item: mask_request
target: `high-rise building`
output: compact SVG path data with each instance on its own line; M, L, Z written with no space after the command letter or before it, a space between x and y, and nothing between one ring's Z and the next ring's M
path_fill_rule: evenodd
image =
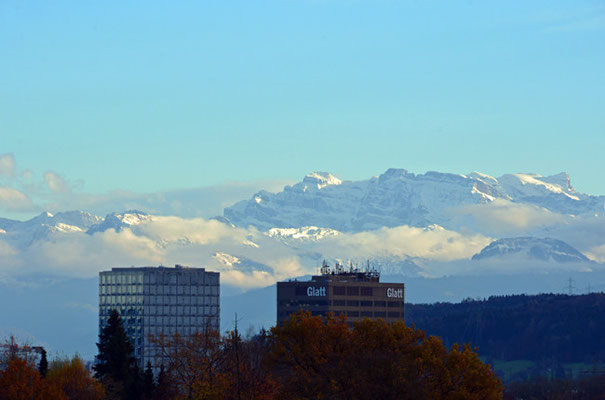
M135 356L140 366L144 368L149 360L156 369L160 362L158 350L150 338L162 334L170 336L176 333L186 336L208 328L220 330L219 314L219 301L220 293L218 272L208 272L203 268L192 268L176 265L175 268L159 267L145 267L113 268L109 271L100 271L99 290L99 325L101 330L106 323L113 308L120 313L126 331L135 349Z
M364 318L381 318L389 322L404 320L404 294L405 288L403 283L379 283L380 275L377 271L369 269L365 271L352 268L346 270L339 264L332 270L325 262L320 275L312 276L311 281L290 281L277 283L277 321L279 325L288 319L291 314L302 309L310 311L312 315L325 315L329 313L346 315L349 324Z

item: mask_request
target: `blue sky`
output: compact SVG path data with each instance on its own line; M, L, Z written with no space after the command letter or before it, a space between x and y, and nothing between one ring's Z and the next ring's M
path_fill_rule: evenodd
M568 171L577 190L605 195L604 167L605 125L605 4L601 1L345 1L333 0L126 2L32 1L4 1L0 3L0 154L12 154L16 164L12 177L1 177L0 185L25 190L20 174L29 169L39 185L48 170L65 180L74 192L105 193L118 189L136 192L155 192L219 185L229 182L294 181L314 170L329 171L344 179L364 179L395 166L419 173L429 170L462 173L478 170L495 176L512 172L537 172L545 175Z

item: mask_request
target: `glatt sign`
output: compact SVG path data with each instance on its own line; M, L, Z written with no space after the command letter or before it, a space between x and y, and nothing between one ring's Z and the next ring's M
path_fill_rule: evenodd
M307 295L311 297L318 296L326 296L326 288L324 287L318 287L320 288L312 287L308 287L307 290Z
M402 298L403 300L403 288L387 288L387 290L386 294L388 298Z

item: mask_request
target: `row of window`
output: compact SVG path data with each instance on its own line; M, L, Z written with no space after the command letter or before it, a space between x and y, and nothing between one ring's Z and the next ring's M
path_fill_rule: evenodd
M146 317L144 321L146 331L155 327L184 326L193 326L198 327L203 327L207 325L208 319L212 319L214 317L218 314L218 310L215 310L215 312L200 316L190 317L159 316L155 317Z
M404 307L404 303L400 301L386 301L352 300L320 300L300 299L298 300L282 300L278 302L279 306L290 307L309 307L332 306L362 307L400 308Z
M145 317L158 316L191 316L212 315L218 313L218 304L213 305L195 306L154 306L146 307L143 309L138 309L127 308L122 310L118 309L122 318L125 323L129 323L132 319L134 322L136 318L140 319L143 314ZM109 306L104 306L100 308L100 315L105 317L109 316L113 307Z
M356 317L379 318L399 318L403 317L403 313L397 312L393 312L373 311L375 312L367 311L334 311L334 314L339 315L345 315L348 317Z
M150 339L150 337L156 338L163 334L169 336L178 333L182 336L188 336L193 334L197 332L202 332L208 328L215 330L219 329L218 323L215 318L215 321L211 321L209 324L205 322L199 325L175 326L160 326L156 327L146 328L146 335L144 339L145 346L149 346L154 344Z
M332 312L336 315L345 315L350 318L403 318L405 313L395 312L391 312L373 311L375 312L367 311L348 311L341 310ZM311 316L318 316L325 315L325 312L321 311L311 311ZM280 318L285 318L291 314L287 312L280 312Z
M154 305L158 306L165 305L218 305L219 301L219 296L209 295L211 296L152 296L129 295L100 295L100 305L104 306L137 305L141 305L149 306Z
M141 339L143 336L158 335L163 332L166 334L173 334L177 332L183 335L188 335L198 331L202 331L208 327L214 328L218 323L218 318L215 314L202 317L183 318L179 317L157 317L150 326L147 320L145 326L129 325L125 325L124 329L126 333L135 344L142 344ZM107 320L102 322L106 324Z
M158 295L219 295L220 290L218 285L194 286L172 285L156 286L147 286L131 284L127 285L112 285L102 284L99 288L99 292L101 295L110 294L114 295L119 294L135 294Z
M369 287L343 286L333 286L333 295L338 295L343 296L341 295L354 296L369 296L369 297L373 296L373 287Z
M149 273L145 274L141 272L125 272L121 273L100 273L100 284L118 284L122 285L133 284L149 284L153 285L158 284L200 285L209 284L219 285L219 278L217 273L206 273L202 272L190 273Z

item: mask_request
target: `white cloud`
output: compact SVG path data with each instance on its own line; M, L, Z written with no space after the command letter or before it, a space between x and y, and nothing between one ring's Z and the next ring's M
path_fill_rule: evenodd
M393 228L382 228L377 230L350 234L344 233L328 238L320 243L318 247L325 253L339 254L340 257L366 259L378 256L393 256L398 257L411 256L444 261L470 257L491 242L490 238L477 234L466 235L440 228L434 229L427 229L412 227L406 225Z
M60 175L56 173L51 171L44 172L44 180L49 189L55 194L59 194L70 193L71 189L69 185Z
M83 232L55 232L50 234L47 240L38 240L28 247L0 247L0 272L15 274L47 273L63 276L92 277L100 271L115 266L171 265L178 264L193 266L201 266L222 272L222 282L244 287L255 287L264 286L282 280L315 272L321 257L334 258L365 259L388 255L397 257L407 255L439 260L448 260L470 256L489 243L489 239L479 235L466 236L442 229L426 230L405 226L353 234L343 234L320 241L297 245L286 244L281 241L267 236L253 228L249 229L236 228L214 220L154 216L149 219L118 232L110 230L89 235ZM215 257L215 253L224 253L237 257L242 263L232 266L222 263ZM258 247L250 246L250 242L256 243Z
M509 236L524 235L533 230L544 229L557 224L565 223L568 217L533 205L516 203L506 200L498 199L492 202L484 204L478 204L459 207L451 210L452 220L452 225L462 228L466 228L486 234L496 236Z
M180 217L153 216L151 219L133 227L136 232L155 241L159 241L191 243L202 245L217 243L225 239L234 240L241 243L247 238L249 232L243 229L237 228L233 228L225 224L215 220L206 220L201 218L189 219L180 218Z
M33 205L31 199L25 194L16 189L9 187L0 187L0 210L17 211L27 211L32 209Z
M15 175L16 164L14 155L11 153L6 153L4 154L0 154L0 177L4 176L11 178Z

